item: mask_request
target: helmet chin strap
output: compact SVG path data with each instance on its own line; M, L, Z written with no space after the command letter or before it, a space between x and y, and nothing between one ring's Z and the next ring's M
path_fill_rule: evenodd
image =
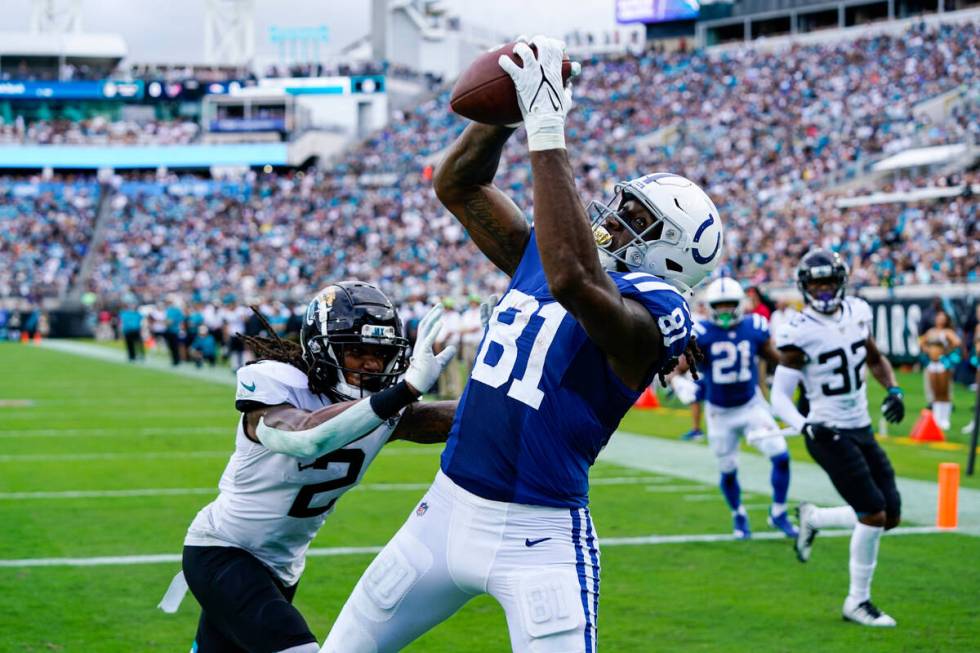
M346 380L341 380L332 386L332 391L339 396L354 401L370 396L374 393L366 389L347 383ZM343 373L338 370L338 373L343 377Z
M599 260L602 268L608 271L616 271L619 262L613 255L599 246L598 251Z

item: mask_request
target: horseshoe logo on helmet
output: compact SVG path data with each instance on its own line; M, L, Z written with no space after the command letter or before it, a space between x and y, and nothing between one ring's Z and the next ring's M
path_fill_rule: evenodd
M693 240L695 247L692 248L692 258L699 264L706 264L713 260L717 254L720 248L721 233L719 232L713 249L707 257L701 255L699 245L701 237L706 229L714 224L715 220L713 216L709 214L708 219L701 224L695 233Z

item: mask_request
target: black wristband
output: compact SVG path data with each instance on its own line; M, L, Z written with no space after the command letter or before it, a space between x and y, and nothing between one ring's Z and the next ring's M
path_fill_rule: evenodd
M386 420L396 414L404 408L418 400L419 398L410 388L404 380L371 396L370 399L371 408L379 417Z

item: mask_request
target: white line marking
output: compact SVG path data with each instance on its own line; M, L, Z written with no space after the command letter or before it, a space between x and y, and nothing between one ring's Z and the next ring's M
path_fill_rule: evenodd
M80 436L97 437L164 436L227 434L234 433L234 424L230 427L170 427L166 428L158 427L110 427L88 428L72 428L18 429L0 430L0 438L70 437Z
M109 460L135 459L144 460L193 458L227 458L231 455L229 451L172 451L168 452L136 452L61 454L20 454L0 455L0 463L39 462Z
M141 489L42 491L14 492L0 493L0 500L72 499L111 498L196 495L217 495L217 488L143 488ZM359 490L372 491L416 491L429 489L431 483L368 483L355 486L351 491ZM656 479L636 477L612 478L594 479L592 486L602 486L647 484ZM689 491L694 488L685 485L684 490Z
M144 460L194 458L230 458L232 450L206 450L204 451L174 451L152 452L105 452L62 454L12 454L0 455L0 463L41 462L90 461L99 460L118 460L135 459ZM386 456L430 456L442 454L440 449L413 449L397 447L384 450L380 452Z
M88 566L110 566L167 563L181 563L181 554L156 554L149 555L113 556L77 558L72 557L24 559L0 559L0 568L50 567L55 566L81 567ZM726 534L713 534L662 535L653 535L633 537L605 538L600 541L600 547L635 546L698 543L735 542L734 535ZM307 551L308 557L323 557L376 554L383 548L379 546L364 546L362 547L346 547L312 548ZM955 529L941 529L933 527L902 527L889 532L886 537L957 532ZM782 533L764 532L752 535L754 540L772 540L787 539ZM819 537L849 537L852 532L841 530L822 530ZM751 545L739 541L739 546Z

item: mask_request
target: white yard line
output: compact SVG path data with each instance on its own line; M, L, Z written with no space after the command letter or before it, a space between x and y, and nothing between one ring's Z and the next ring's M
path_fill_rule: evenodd
M82 453L52 454L6 454L0 455L0 463L45 462L58 462L137 459L141 460L197 458L230 458L232 451L231 447L226 450L181 451L135 452L104 452ZM441 454L441 448L421 449L397 447L390 447L379 452L387 456L432 456Z
M718 479L716 459L705 445L617 431L603 451L599 460L628 467L690 480L714 486ZM791 465L790 499L811 501L826 505L839 505L843 503L824 471L813 462L794 458ZM938 500L937 482L897 477L897 482L902 498L902 517L905 522L922 525L935 523ZM771 463L764 456L745 451L739 451L739 479L742 490L767 496L771 494L770 475ZM959 487L959 526L974 533L980 531L980 490Z
M154 488L107 490L80 490L9 492L0 493L0 500L15 501L23 500L56 499L122 498L137 497L195 495L213 495L217 493L217 488ZM368 483L357 485L353 490L390 492L409 491L419 491L428 489L432 483ZM597 486L640 485L658 482L659 478L629 477L596 478L591 484ZM689 492L695 490L696 486L652 486L651 491L678 492Z
M0 559L0 568L53 567L121 566L165 563L172 564L181 562L181 554L157 554L149 555L17 559ZM630 537L606 538L600 540L601 548L625 546L643 546L700 543L734 542L733 534L713 534L653 535ZM372 555L381 551L381 546L366 546L362 547L344 547L312 548L306 553L310 557L321 557L363 555ZM931 527L909 527L896 529L888 533L886 537L955 532ZM752 535L754 540L773 540L786 539L782 533L764 532ZM850 537L850 531L822 530L819 537ZM745 542L739 542L739 546L744 546Z

